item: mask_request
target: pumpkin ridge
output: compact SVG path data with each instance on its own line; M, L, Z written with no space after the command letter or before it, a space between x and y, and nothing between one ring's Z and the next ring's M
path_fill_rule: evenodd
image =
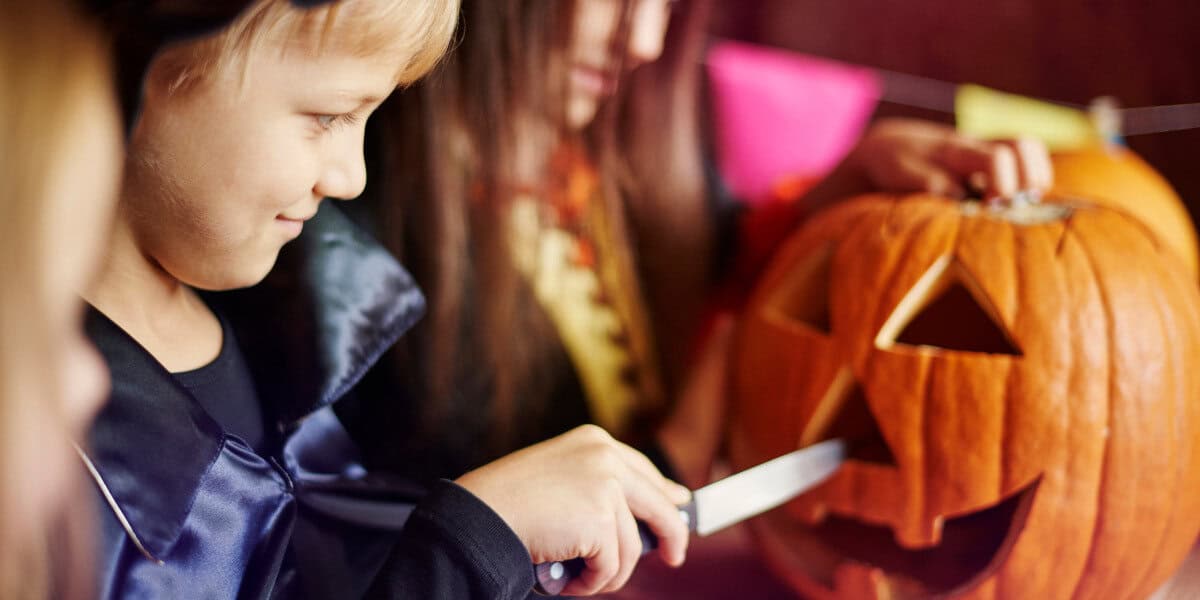
M928 524L932 523L934 539L941 543L944 521L942 516L933 514L930 508L929 494L931 479L930 474L931 468L929 448L934 447L931 443L933 433L929 415L931 411L934 384L938 371L937 362L927 355L921 358L928 363L924 388L923 403L921 414L922 447L921 468L921 482L920 507L916 514L920 515L921 521L920 526L923 534Z
M1001 463L998 473L994 495L999 496L1013 484L1009 479L1016 480L1009 474L1011 473L1009 456L1006 450L1011 447L1013 440L1009 437L1015 428L1011 426L1010 420L1014 416L1008 404L1012 399L1014 379L1020 371L1015 361L1009 361L1008 370L1005 376L1004 392L1000 408L1001 414L999 418L1000 433L998 439L1001 446L998 453Z
M1096 511L1094 516L1087 558L1084 562L1084 566L1073 586L1072 600L1080 600L1080 584L1084 575L1093 569L1099 547L1098 543L1103 527L1103 518L1106 501L1103 489L1108 479L1111 441L1106 441L1101 452L1100 467L1100 478L1096 490ZM1101 275L1096 265L1096 259L1091 249L1084 239L1080 238L1079 243L1084 258L1088 265L1088 270L1092 275L1105 315L1105 334L1109 356L1115 355L1116 349L1113 324L1114 319L1108 293L1101 279ZM1116 378L1116 370L1111 362L1106 365L1108 383L1106 423L1106 430L1111 435L1117 383Z
M935 370L938 365L931 355L924 358L929 364L926 375L924 404L921 416L922 438L922 488L920 513L922 520L922 534L927 526L933 526L933 538L940 543L942 539L944 520L942 515L931 514L928 490L933 489L930 485L930 475L931 471L930 454L927 449L933 447L931 440L933 433L929 416L933 402L933 388L936 381L936 375L940 370ZM959 209L956 213L953 235L947 247L953 253L958 246L965 219L963 212ZM914 236L914 240L920 238L928 223ZM950 269L955 261L952 257L946 269Z
M1010 462L1007 450L1012 442L1010 436L1015 429L1010 423L1014 413L1009 408L1008 404L1011 400L1014 374L1018 372L1016 362L1010 362L1005 380L1005 388L1000 408L1001 414L999 420L1001 430L998 439L1001 446L998 453L1001 461L995 494L999 496L1008 484L1010 469ZM1004 598L1008 596L1003 592L1007 578L996 575L993 579L992 598ZM1014 539L1009 553L1013 552L1021 539ZM1003 574L1004 566L1000 565L994 570L994 574ZM1046 477L1044 471L1039 477L1039 482ZM1033 506L1031 502L1027 512L1032 512Z
M1018 363L1014 361L1010 364L1005 379L1004 395L1000 406L1001 414L999 419L1000 432L998 439L1001 446L999 453L1001 464L999 469L996 494L998 496L1015 483L1016 477L1012 475L1011 461L1007 449L1012 447L1013 440L1011 436L1016 429L1011 422L1015 415L1008 405L1012 400L1014 380L1020 371ZM1010 247L1014 249L1012 261L1014 262L1013 274L1012 297L1011 302L1013 307L1008 327L1014 337L1022 319L1020 298L1025 286L1022 278L1023 272L1016 264L1016 249L1018 247L1017 228L1009 225L1006 229L1011 240ZM999 589L1002 578L998 578L997 590ZM997 596L1004 596L997 591Z
M1137 584L1130 589L1135 592L1145 587L1154 576L1170 537L1170 533L1176 521L1185 511L1179 511L1182 495L1176 492L1186 480L1186 475L1182 456L1176 456L1174 462L1175 478L1169 494L1170 502L1169 518L1164 523L1152 552L1153 559L1147 562L1140 576L1136 578ZM1169 305L1170 301L1165 298L1162 289L1158 286L1147 286L1154 290L1154 303L1163 335L1163 339L1171 339L1171 329L1166 322L1165 316L1172 314ZM1185 413L1177 400L1172 421L1175 437L1171 446L1176 447L1185 434L1182 430ZM1172 372L1179 361L1178 345L1168 344L1164 356L1168 367L1168 372ZM1176 378L1167 378L1172 380L1176 387L1174 396L1179 400L1187 397L1186 393L1179 389L1180 381ZM1155 264L1162 270L1162 263ZM1161 252L1163 248L1155 248Z
M1057 233L1044 227L1037 232L1026 230L1024 243L1016 247L1012 264L1042 265L1055 271L1049 278L1028 267L1015 271L1014 283L1015 295L1028 301L1016 300L1012 330L1026 332L1041 323L1036 313L1029 306L1038 299L1037 281L1044 280L1061 282L1056 292L1070 293L1072 287L1067 272L1069 265L1079 260L1062 254L1071 250L1082 252L1079 231L1073 224L1077 210L1069 213L1070 223L1064 218ZM1012 594L1012 588L1029 590L1035 583L1042 587L1039 593L1050 594L1052 590L1074 590L1085 571L1084 556L1078 556L1073 562L1063 561L1056 575L1036 582L1022 581L1014 576L998 577L1004 591L999 598L1021 598L1021 593ZM1072 438L1077 426L1074 403L1066 399L1048 420L1055 428L1056 436L1049 437L1051 448L1073 456ZM1070 398L1077 388L1076 378L1087 377L1087 373L1075 372L1085 364L1073 350L1053 356L1055 360L1063 360L1061 381L1043 390L1050 397ZM1020 427L1010 417L1021 418L1007 402L1014 393L1014 381L1021 385L1032 370L1027 364L1023 370L1010 371L1004 391L1004 407L1006 411L1006 431L1020 432ZM1065 491L1073 487L1068 481L1076 481L1075 464L1069 460L1054 475L1040 469L1040 477L1050 489L1057 483ZM1086 332L1086 319L1079 312L1069 311L1068 330L1062 335L1069 340L1075 340ZM1054 539L1054 545L1038 548L1038 553L1044 556L1058 556L1057 552L1069 552L1070 543ZM1005 490L1021 482L1019 470L1007 463L1003 475ZM1061 509L1051 505L1043 508L1042 518L1062 515ZM1006 439L1006 449L1019 444L1019 438ZM1062 587L1062 581L1075 576L1069 587ZM1051 259L1043 248L1054 247ZM1049 356L1038 356L1034 360L1051 358ZM1094 279L1094 270L1087 273Z
M880 233L882 237L886 237L890 234L895 231L894 222L894 218L901 201L899 198L892 198L889 204L887 212L882 222L880 229Z
M931 453L926 449L937 447L932 444L933 428L929 417L933 403L933 391L937 373L941 372L934 357L926 357L929 364L922 415L922 438L923 456L922 488L924 492L921 497L923 501L921 514L923 520L930 521L933 528L933 536L940 544L943 536L944 516L931 514L928 490L937 489L931 486ZM956 215L953 236L948 246L951 253L951 259L942 276L946 275L956 262L955 255L959 245L966 216L961 209L955 211ZM927 524L922 523L923 530ZM968 294L974 295L968 289Z
M1075 216L1078 212L1073 209L1063 221L1063 228L1060 234L1059 239L1056 245L1055 254L1056 258L1061 257L1068 236L1072 231Z
M901 455L908 457L906 453L896 454L897 451L907 447L902 444L897 444L895 439L889 440L889 434L893 437L902 436L902 432L894 432L895 427L889 427L882 421L877 419L881 436L887 445L892 448L896 464L897 480L903 486L900 490L901 501L895 503L898 507L890 517L894 520L891 524L894 531L898 531L913 502L909 497L910 491L905 483L904 477L906 473L902 468L902 464L907 465L920 461L922 457L918 456L910 460L906 458L902 459ZM882 368L879 361L869 358L861 364L862 373L855 373L856 365L851 364L850 368L852 377L863 386L863 394L871 411L876 411L870 406L872 395L865 382L877 380L879 371ZM869 506L865 504L868 496L862 492L865 485L862 476L856 473L854 477L850 477L850 496L844 500L851 506L855 515L869 513ZM916 368L920 369L920 376L924 376L926 364L920 362Z

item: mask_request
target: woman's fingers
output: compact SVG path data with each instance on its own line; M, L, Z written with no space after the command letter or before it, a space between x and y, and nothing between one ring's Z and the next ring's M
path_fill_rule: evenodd
M1019 138L1012 140L1006 140L996 143L1009 148L1015 156L1018 169L1018 187L1022 190L1046 191L1053 185L1053 168L1049 153L1044 143L1038 140L1030 138Z
M933 155L933 160L950 176L960 181L967 181L970 186L987 198L999 196L1010 197L1020 189L1020 170L1015 153L1011 147L1005 145L978 141L954 134L947 137Z
M861 170L876 188L883 192L901 193L924 192L955 198L965 197L966 187L986 199L1013 198L1019 191L1030 190L1042 191L1049 189L1053 182L1053 167L1045 144L1035 139L1024 138L1000 142L984 141L963 136L950 127L941 124L907 119L881 120L874 126L847 159L847 163Z
M942 167L919 155L896 156L895 162L891 164L885 176L889 191L898 192L927 193L952 198L966 198L966 190L960 179Z

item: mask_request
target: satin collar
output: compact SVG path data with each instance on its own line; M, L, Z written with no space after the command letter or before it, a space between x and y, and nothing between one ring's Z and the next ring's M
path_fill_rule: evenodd
M352 388L387 349L424 314L425 299L410 276L386 250L326 202L316 217L306 224L304 235L286 248L272 274L260 286L236 292L205 295L230 320L255 377L257 389L280 433L289 434L304 417L335 402ZM84 459L123 526L148 557L155 561L166 555L180 535L203 477L220 454L225 433L192 396L147 351L103 314L89 307L84 328L112 370L112 398L95 419Z

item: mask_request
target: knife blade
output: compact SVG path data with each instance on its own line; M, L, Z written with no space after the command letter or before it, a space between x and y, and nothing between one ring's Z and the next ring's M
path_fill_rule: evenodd
M679 507L680 515L690 530L700 536L705 536L781 505L824 481L834 474L845 459L847 452L847 443L840 439L831 439L794 451L695 490L689 503ZM536 585L534 591L542 595L558 595L568 583L583 571L585 564L581 557L565 561L542 563L535 566ZM657 548L657 539L645 524L639 521L638 526L645 554Z

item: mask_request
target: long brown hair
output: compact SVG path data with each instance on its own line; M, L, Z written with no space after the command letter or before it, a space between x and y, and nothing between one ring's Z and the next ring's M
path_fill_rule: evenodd
M77 597L92 583L88 563L87 517L93 508L90 502L67 502L68 514L57 517L58 523L13 523L13 502L40 482L20 479L14 472L16 460L31 460L48 449L37 449L36 443L67 443L67 438L31 439L30 424L58 410L61 400L50 393L58 387L47 361L58 348L50 344L49 315L44 311L43 291L49 289L45 267L57 243L66 242L52 235L50 191L60 156L69 145L80 104L95 97L82 92L112 83L107 42L97 27L78 14L70 3L59 0L0 3L0 271L5 279L0 291L0 479L5 486L0 496L0 598L19 598ZM16 527L32 530L32 539L13 539ZM66 416L53 414L48 418L67 429ZM88 497L72 489L72 498ZM81 473L75 484L86 485ZM53 469L70 467L54 464Z
M647 266L647 274L661 275L672 258L705 259L710 238L701 216L704 191L698 111L698 58L708 0L680 2L663 60L631 78L622 78L624 86L585 132L572 134L565 127L565 68L561 63L573 31L574 0L464 0L462 41L442 68L425 81L399 95L384 113L383 167L378 180L381 236L414 273L430 299L430 313L395 354L406 380L424 404L422 417L429 432L442 430L443 421L465 410L487 411L493 454L509 450L519 434L516 413L521 411L522 421L536 422L553 391L546 373L562 362L554 349L556 334L522 284L512 259L507 221L514 196L551 178L550 155L566 141L586 147L599 170L615 239L624 240L629 263ZM690 264L675 272L689 275L657 280L644 296L652 301L667 294L658 285L701 285ZM455 405L472 399L460 389L470 377L482 378L491 407ZM668 235L669 247L645 243L649 229L689 227L689 233ZM613 47L625 48L632 1L627 0ZM639 123L671 124L671 136L638 135Z

